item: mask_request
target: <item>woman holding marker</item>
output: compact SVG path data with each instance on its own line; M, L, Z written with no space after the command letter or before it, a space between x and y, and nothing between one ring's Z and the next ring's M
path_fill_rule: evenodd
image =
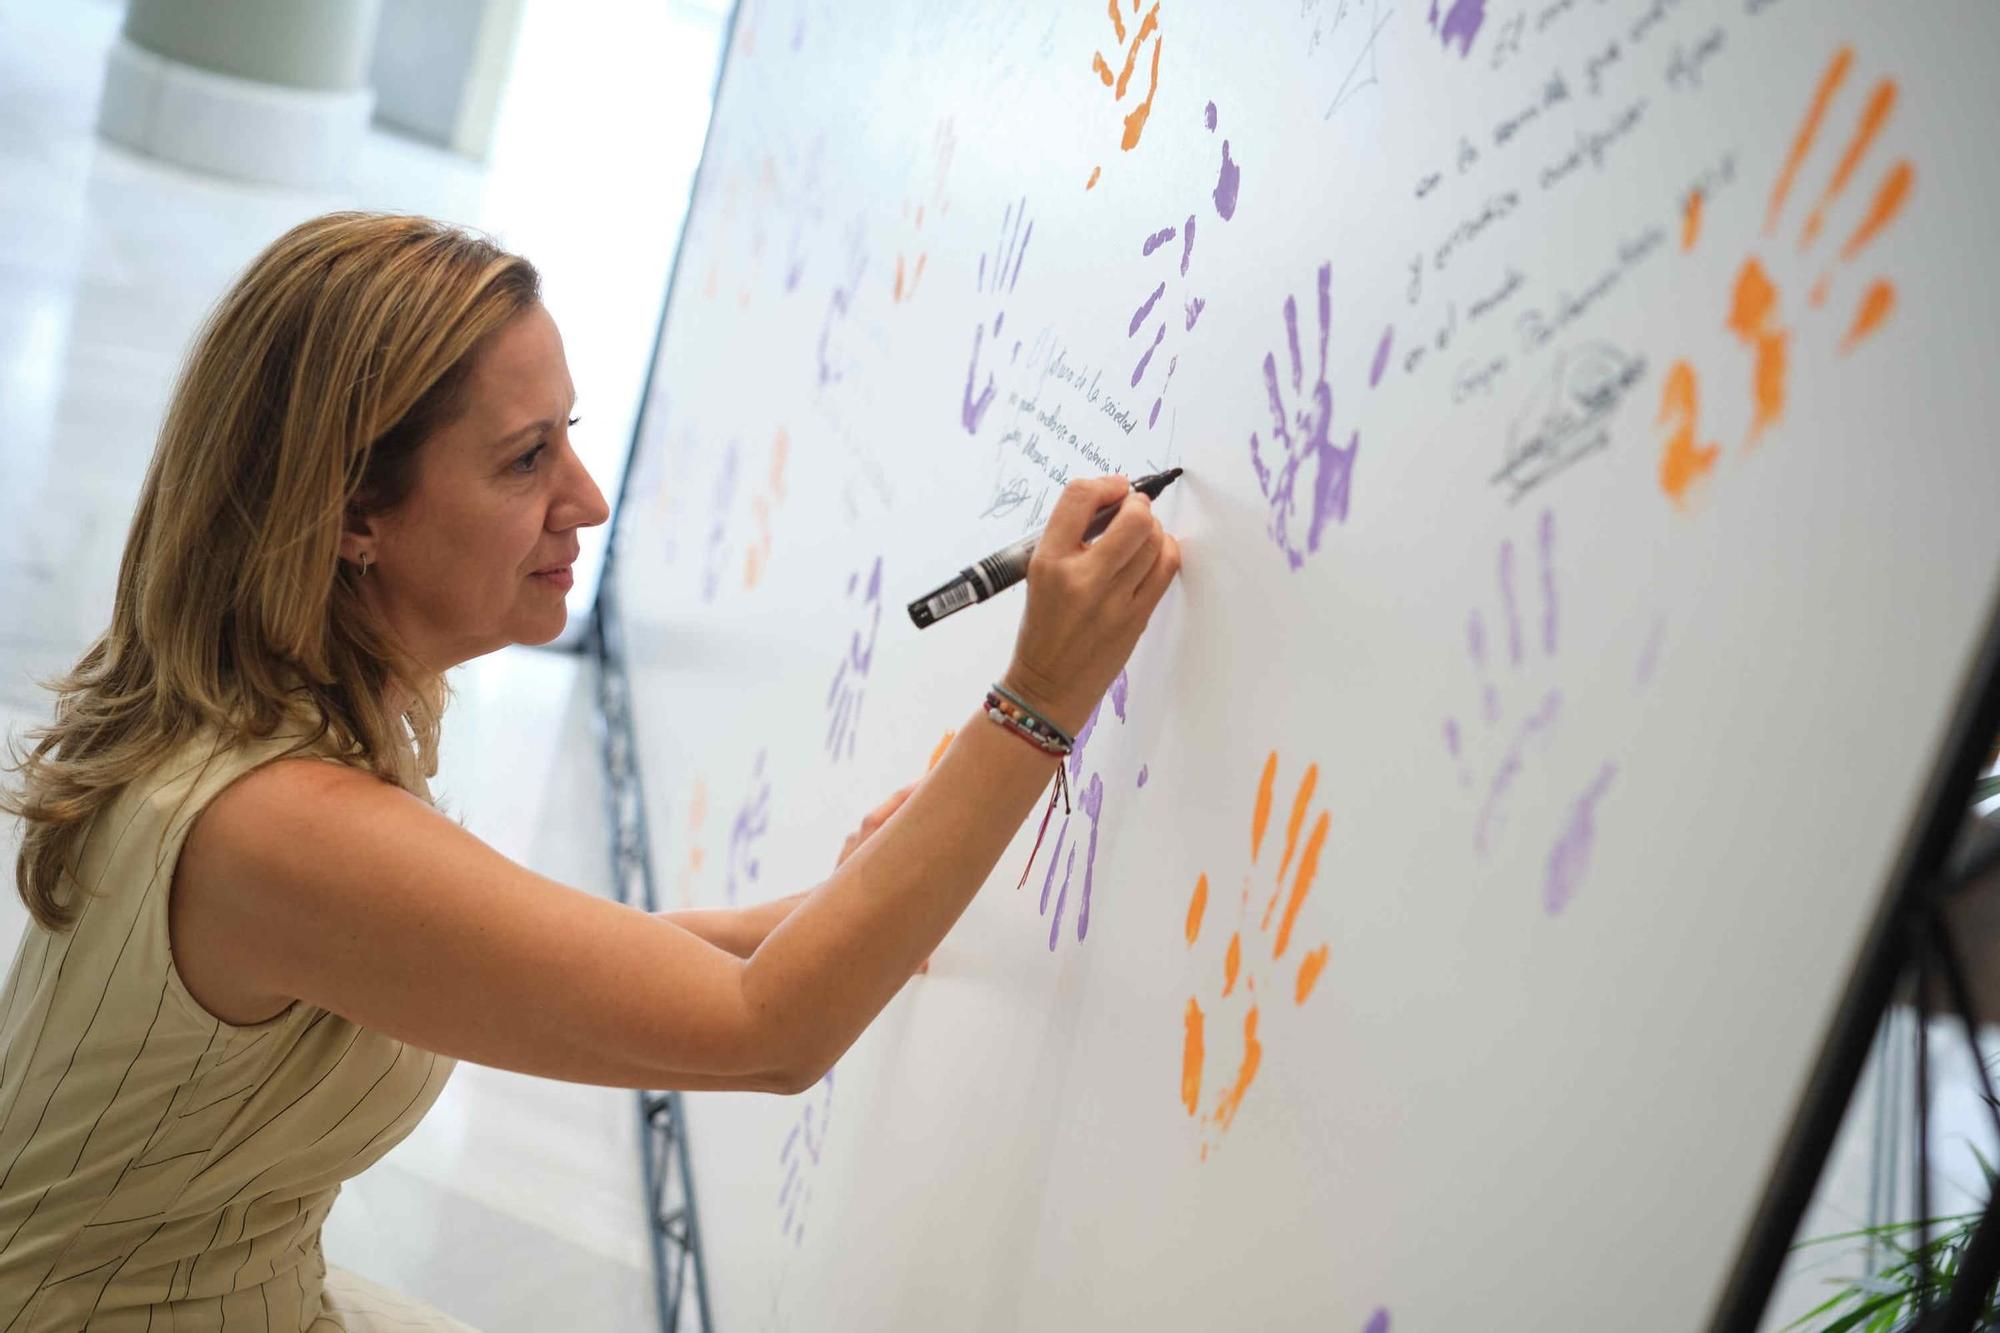
M480 238L424 219L339 213L299 225L257 258L200 331L170 405L127 541L110 625L56 689L55 720L34 733L0 805L24 819L17 885L33 916L0 1002L0 1326L33 1329L166 1324L182 1329L459 1328L447 1317L324 1265L318 1233L339 1185L409 1133L460 1058L572 1082L648 1088L802 1090L828 1069L949 931L1060 767L1069 740L1119 671L1179 567L1178 545L1121 478L1068 486L1034 555L1014 659L929 775L868 815L826 881L788 900L740 910L643 913L549 881L495 853L429 804L448 668L513 643L545 643L562 631L577 529L606 521L607 505L570 446L575 393L532 266ZM1124 500L1100 539L1082 540L1097 510Z

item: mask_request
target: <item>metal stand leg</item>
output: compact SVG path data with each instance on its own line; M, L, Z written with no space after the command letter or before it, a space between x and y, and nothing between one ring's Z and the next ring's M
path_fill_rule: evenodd
M637 1093L641 1127L641 1148L658 1313L662 1333L713 1333L706 1286L682 1098L676 1091ZM611 828L614 883L619 901L651 912L657 908L624 663L608 607L611 581L607 573L592 637L599 677L598 702Z

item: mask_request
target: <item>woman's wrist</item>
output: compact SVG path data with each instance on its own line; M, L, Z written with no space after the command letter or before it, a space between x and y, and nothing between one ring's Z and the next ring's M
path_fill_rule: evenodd
M1094 700L1079 706L1077 702L1065 697L1065 692L1054 682L1048 682L1016 659L996 682L1014 695L1022 705L1036 713L1071 737L1087 722Z

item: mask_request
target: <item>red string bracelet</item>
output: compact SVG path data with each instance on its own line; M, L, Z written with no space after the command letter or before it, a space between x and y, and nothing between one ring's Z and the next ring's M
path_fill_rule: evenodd
M1073 738L1026 705L1015 695L996 684L986 697L986 714L989 719L1043 753L1058 758L1056 779L1029 860L1017 885L1017 891L1026 884L1052 818L1057 798L1061 797L1066 818L1071 814L1066 776L1067 758L1073 748Z

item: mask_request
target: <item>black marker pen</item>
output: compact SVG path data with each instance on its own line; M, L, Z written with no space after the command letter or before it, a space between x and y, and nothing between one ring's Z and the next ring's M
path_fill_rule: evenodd
M963 608L985 600L1026 577L1030 560L1042 534L1034 533L1003 548L967 568L950 581L908 605L909 615L918 628L923 628ZM1177 466L1168 471L1147 476L1131 483L1132 489L1154 499L1184 471ZM1086 543L1101 535L1117 513L1122 501L1099 509L1082 534Z

